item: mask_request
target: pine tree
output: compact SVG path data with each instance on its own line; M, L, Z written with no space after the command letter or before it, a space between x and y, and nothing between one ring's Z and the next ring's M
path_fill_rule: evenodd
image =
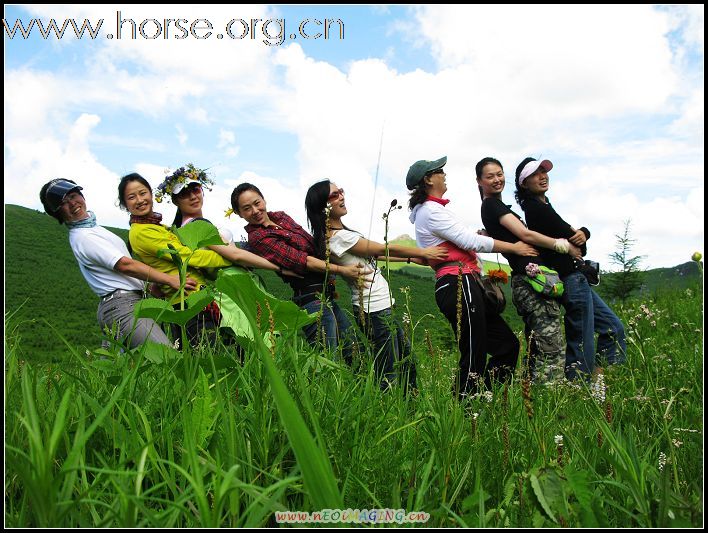
M631 219L624 221L624 231L622 235L616 234L617 250L609 255L612 263L619 266L620 270L608 278L608 292L612 298L618 298L623 302L635 291L641 287L643 281L644 273L639 266L641 261L644 256L637 256L631 257L631 250L636 242L630 235Z

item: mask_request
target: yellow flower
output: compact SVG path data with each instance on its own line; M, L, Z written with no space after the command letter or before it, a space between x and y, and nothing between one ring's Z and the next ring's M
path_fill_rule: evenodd
M231 208L227 208L229 209L225 210L225 216L226 218L230 218L230 217L234 212L235 211Z

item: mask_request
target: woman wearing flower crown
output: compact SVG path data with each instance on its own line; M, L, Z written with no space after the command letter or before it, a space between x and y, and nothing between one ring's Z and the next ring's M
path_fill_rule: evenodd
M367 261L373 269L373 280L370 287L361 289L361 302L356 280L347 280L351 290L353 313L358 325L370 340L374 353L374 369L382 390L388 389L396 380L395 363L400 364L399 379L406 393L416 388L416 365L411 359L410 342L406 339L402 327L393 319L391 307L394 302L386 280L376 266L376 257L386 254L386 247L382 244L365 239L362 235L349 229L343 224L342 219L348 212L345 203L344 191L328 180L323 180L311 186L306 194L305 205L309 224L314 238L317 257L326 258L326 248L328 244L332 263L339 265L351 265ZM448 253L441 247L419 248L392 244L388 246L389 255L402 258L445 259Z
M542 254L546 264L559 273L565 288L562 303L565 309L566 359L566 377L573 380L581 373L587 377L595 370L596 353L610 365L625 362L626 346L624 326L616 315L590 286L584 274L576 269L575 261L563 253L563 248L551 250L543 250ZM549 173L554 165L548 160L539 161L528 156L516 168L516 199L523 210L529 228L554 238L565 239L578 246L584 245L591 233L585 228L575 230L559 216L546 196L549 186ZM595 343L595 333L598 333L597 350Z
M547 382L557 382L563 379L565 366L564 341L560 324L560 304L558 299L545 296L533 289L528 280L538 274L538 267L543 261L539 258L503 253L512 270L512 299L518 313L524 321L526 338L529 346L528 365L532 379ZM511 243L519 241L523 241L532 245L552 250L562 250L575 257L580 257L581 250L564 239L554 239L528 229L517 214L507 205L502 202L502 194L505 184L505 177L501 162L491 157L486 157L477 163L476 170L477 182L482 199L481 214L482 221L489 236L495 239Z
M176 274L179 270L168 255L158 256L158 252L170 245L179 251L184 259L193 252L179 242L178 237L161 224L162 215L153 211L153 194L149 183L139 174L133 173L122 177L118 188L120 205L131 213L129 238L132 249L147 264L168 274ZM231 267L234 261L246 266L252 266L281 272L279 267L232 244L231 245L215 246L213 250L196 250L189 259L188 275L196 280L201 287L206 286L206 277L201 269ZM229 316L222 322L221 311L211 305L187 323L187 333L191 344L197 343L202 330L214 331L223 326L230 326L238 336L250 332L241 319ZM165 293L173 303L179 303L178 296L173 289ZM172 193L173 187L167 187L157 192L160 197L167 192ZM221 301L227 300L224 296Z

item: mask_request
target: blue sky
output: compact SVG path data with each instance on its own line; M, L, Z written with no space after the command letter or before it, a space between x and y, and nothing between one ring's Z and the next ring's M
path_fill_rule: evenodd
M243 235L241 219L222 217L234 185L247 180L263 189L270 210L285 210L306 226L303 204L307 187L325 177L347 190L348 225L363 232L380 241L384 237L381 216L392 198L406 201L405 173L414 160L447 157L449 207L474 229L481 226L473 165L484 156L499 157L510 177L519 161L528 155L552 159L550 200L568 223L591 228L590 256L610 268L608 257L626 220L631 218L636 254L645 254L644 267L672 266L687 261L694 250L703 250L704 126L704 6L534 6L528 7L458 6L189 6L109 5L105 6L6 6L4 18L11 28L18 18L27 26L32 18L105 22L97 39L75 39L70 28L62 39L42 39L35 30L29 39L5 37L5 202L41 209L37 191L52 177L71 177L84 186L88 203L102 224L127 228L127 215L116 207L116 187L121 175L138 170L156 186L166 171L189 162L209 170L217 185L206 195L205 212L212 221ZM118 11L153 35L157 27L147 19L208 19L214 28L210 39L176 38L136 39L110 39ZM345 35L305 39L297 33L299 24L309 19L306 34L321 30L313 20L341 19ZM232 18L255 22L253 39L216 39ZM392 234L414 234L405 212L399 211L391 219ZM283 24L286 36L281 46L264 45L263 22L268 20L271 38ZM513 179L508 179L504 199L519 211L513 200ZM169 202L158 207L170 221L174 210ZM375 176L382 133L380 170Z

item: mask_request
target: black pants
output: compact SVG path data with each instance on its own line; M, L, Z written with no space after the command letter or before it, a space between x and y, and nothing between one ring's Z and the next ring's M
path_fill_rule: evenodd
M478 392L478 381L483 379L487 388L491 388L493 378L502 381L510 378L516 365L520 346L519 341L500 315L486 312L481 292L471 275L465 273L462 277L461 318L461 331L457 333L457 303L458 279L457 275L445 275L436 282L436 302L457 335L460 354L459 367L460 371L456 388L460 401L466 396ZM487 362L487 354L491 356Z

